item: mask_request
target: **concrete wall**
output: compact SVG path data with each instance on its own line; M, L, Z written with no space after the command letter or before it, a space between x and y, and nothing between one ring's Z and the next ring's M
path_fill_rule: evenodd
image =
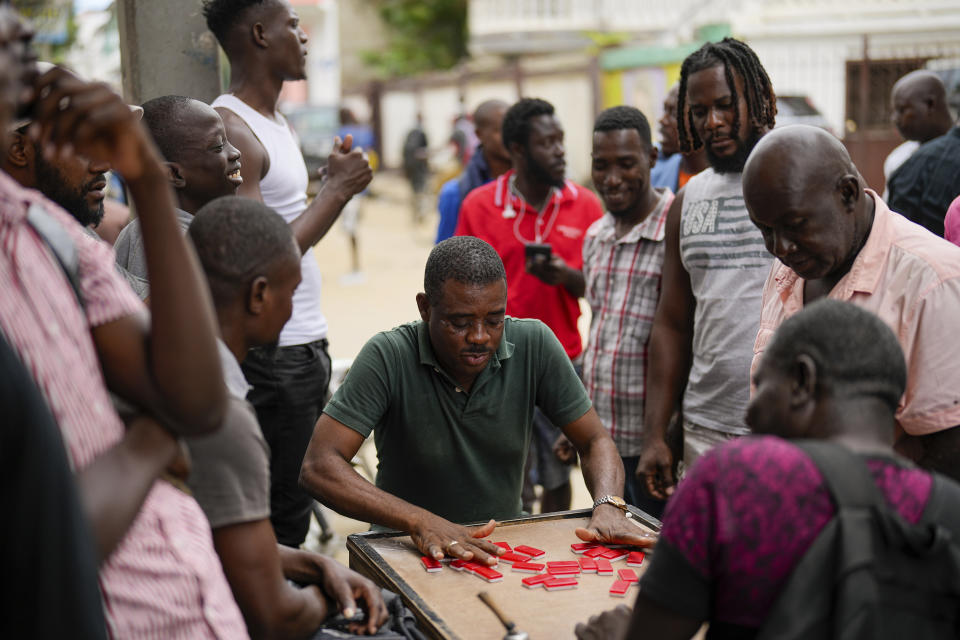
M201 12L200 3L195 0L127 0L117 3L123 73L123 90L126 100L138 104L155 97L170 94L186 95L209 103L220 93L219 64L219 51L215 38L207 29Z

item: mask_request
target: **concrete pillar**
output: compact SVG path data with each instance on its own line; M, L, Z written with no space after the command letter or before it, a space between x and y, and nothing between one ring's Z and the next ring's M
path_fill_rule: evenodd
M122 64L123 91L126 101L137 104L161 95L178 94L210 102L220 93L219 50L215 37L207 30L201 11L201 3L197 0L120 0L117 5Z

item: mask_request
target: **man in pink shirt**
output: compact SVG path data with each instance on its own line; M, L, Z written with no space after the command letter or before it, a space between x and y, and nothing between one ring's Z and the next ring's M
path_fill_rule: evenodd
M946 213L945 218L945 229L944 238L956 245L960 246L960 196L958 196L951 204Z
M907 387L897 411L897 449L923 466L960 480L960 410L960 342L954 337L960 312L960 249L890 210L875 192L865 188L865 183L840 141L819 128L798 125L775 130L757 145L744 170L744 196L751 219L762 232L767 249L778 258L764 287L760 328L755 345L754 372L765 347L778 326L806 304L823 297L848 301L875 313L893 329L904 352L908 367Z
M143 223L148 268L153 285L152 318L114 268L111 248L87 235L73 217L39 193L24 188L0 171L0 328L46 400L59 427L99 552L99 584L108 630L114 638L244 638L248 634L212 545L210 527L196 502L169 482L156 479L177 453L176 435L196 435L216 430L223 416L226 394L216 346L214 316L193 252L188 248L177 225L168 179L152 141L120 98L103 85L85 83L58 67L37 78L29 43L32 34L6 5L0 5L0 130L5 132L15 112L29 106L33 122L27 134L51 158L79 153L92 161L111 164L128 182ZM143 413L161 419L170 431L142 417L125 426L111 403L108 389ZM32 85L33 104L19 104L26 85ZM4 522L4 526L37 526L32 522Z

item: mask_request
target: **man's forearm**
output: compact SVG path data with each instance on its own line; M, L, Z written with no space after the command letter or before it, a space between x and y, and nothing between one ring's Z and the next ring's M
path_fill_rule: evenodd
M350 198L343 189L332 187L328 184L324 184L314 199L301 215L296 218L290 225L302 253L304 253L322 239L333 225Z
M156 480L176 453L177 442L158 425L145 418L138 418L133 421L120 442L96 458L88 465L77 472L77 484L87 518L91 525L98 548L100 562L105 561L123 538L139 511L146 496Z
M305 459L301 470L300 483L305 490L342 515L370 523L406 532L412 532L420 521L434 516L427 511L380 489L359 475L348 462L332 453L319 463Z
M665 440L668 423L679 401L689 371L691 355L691 334L667 325L655 323L650 338L650 349L646 379L645 408L642 432L644 441Z
M152 323L149 348L151 374L164 404L163 410L175 420L177 429L188 435L207 433L219 425L225 409L226 397L215 339L217 333L214 314L205 282L194 253L187 244L176 220L173 197L168 180L154 152L146 151L144 174L129 183L142 228L147 268L151 285L151 301Z
M582 271L568 267L563 282L565 289L574 297L579 299L585 294L585 279Z
M624 470L623 463L615 444L609 437L597 437L592 439L589 445L585 450L580 452L583 475L585 483L592 497L596 499L605 495L611 495L622 496L624 489Z

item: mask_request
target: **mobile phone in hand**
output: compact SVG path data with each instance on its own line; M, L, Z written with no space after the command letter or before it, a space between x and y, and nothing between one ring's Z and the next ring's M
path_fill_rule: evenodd
M541 260L544 262L549 262L552 255L552 249L550 243L529 243L525 245L525 255L528 260L530 259Z

